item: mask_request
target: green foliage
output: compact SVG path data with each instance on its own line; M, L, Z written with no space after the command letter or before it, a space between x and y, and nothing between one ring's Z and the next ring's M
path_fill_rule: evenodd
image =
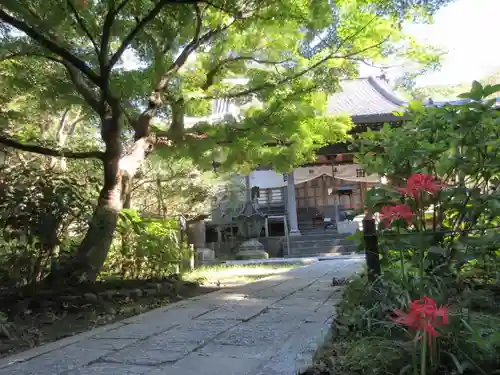
M397 54L425 66L435 63L435 54L423 48L401 32L401 21L410 17L425 19L448 0L399 1L381 0L305 1L290 0L279 4L265 0L249 3L238 0L219 2L145 2L141 0L127 0L118 7L115 1L58 1L41 5L38 1L24 0L2 5L0 18L3 22L1 68L2 92L0 98L1 104L15 109L1 112L17 123L17 115L40 121L40 113L50 113L77 106L88 119L86 126L95 129L97 120L102 114L95 104L108 95L119 101L127 119L134 119L159 81L164 79L169 84L160 90L164 95L164 107L155 113L176 142L176 152L189 155L202 167L210 168L210 151L221 146L227 155L226 170L247 169L260 164L272 165L281 170L313 160L315 151L329 143L344 140L351 124L347 118L332 118L324 115L327 95L338 89L338 77L355 74L359 59L380 60ZM192 116L208 116L212 100L228 98L246 106L244 120L213 127L200 121L195 128L188 130L183 120L175 117L176 113ZM193 130L206 133L209 137L202 141L181 136ZM230 83L233 78L241 79L238 83ZM21 32L8 32L13 27Z
M342 301L337 310L338 315L333 325L333 341L325 350L317 365L318 370L326 371L331 374L390 374L413 373L410 360L415 354L415 342L411 341L412 336L404 327L391 321L392 309L405 309L409 302L420 297L420 282L415 279L403 279L396 268L386 270L381 278L374 284L369 283L364 276L354 279L345 289ZM453 303L450 307L450 323L441 330L441 337L432 345L438 345L439 353L439 363L428 369L427 375L460 373L467 374L492 374L500 365L497 354L500 349L500 337L495 328L500 322L496 315L472 309L470 298L471 292L468 288L451 290L449 285L444 284L441 279L429 277L426 281L428 295L435 295L439 302L450 301L449 293L453 292ZM475 290L474 294L487 295L487 290Z
M8 317L5 313L1 312L0 313L0 335L2 335L7 338L12 339L14 336L15 327L14 326L11 322L10 323Z
M363 277L355 280L346 288L336 321L333 326L335 337L329 353L335 353L336 359L330 362L323 358L323 366L329 367L330 373L370 374L493 374L499 371L500 337L495 328L499 323L500 299L496 282L500 251L498 232L500 197L498 190L500 179L500 160L498 155L499 113L487 97L499 91L500 87L474 82L470 91L462 96L473 100L464 105L439 108L424 108L420 103L410 103L408 121L399 127L386 126L379 132L366 132L355 143L359 159L368 172L388 176L390 183L373 189L367 196L367 207L372 212L381 212L383 207L405 203L414 215L409 222L395 219L389 224L379 225L378 238L382 256L382 275L372 284ZM393 320L396 310L407 311L410 303L424 296L432 297L439 305L448 307L449 322L437 328L439 335L428 343L424 341L417 343L415 337L426 340L425 330L416 332ZM409 187L415 172L435 176L441 183L431 194L422 189L414 196L410 193L401 194L401 188Z
M178 272L182 262L189 259L192 252L180 239L180 230L178 220L174 219L163 219L142 217L136 210L122 210L114 242L102 272L101 276L105 278L110 277L119 277L123 279L132 278L153 278L167 276Z
M61 257L71 256L85 232L101 182L99 178L91 174L93 166L91 161L68 161L65 171L52 164L52 159L36 156L32 159L25 159L25 155L12 154L9 159L10 165L1 169L0 202L0 222L3 231L0 237L0 279L3 285L22 285L42 279L50 272L51 266ZM213 179L196 171L189 160L153 160L144 167L144 177L134 180L132 205L141 209L144 214L161 218L183 214L189 218L205 212L207 200L213 187ZM179 263L178 255L187 256L188 252L178 241L178 225L174 219L144 221L136 233L130 226L130 220L120 221L119 230L106 267L106 274L130 278L173 273ZM127 239L123 247L122 239ZM83 171L84 167L87 171L87 176Z
M172 155L168 155L164 158L153 156L143 165L141 173L132 181L132 207L142 212L164 217L172 217L176 215L183 215L189 219L201 214L207 214L210 206L209 200L217 183L225 180L225 176L216 177L212 172L203 172L196 168L191 159L185 158L178 158Z
M5 167L1 169L0 190L0 270L2 283L22 285L43 278L50 269L51 263L61 255L73 252L74 238L84 232L98 191L100 180L90 174L77 180L74 176L78 171L71 162L68 169L64 172L58 169L46 168L38 157L38 166L34 163L23 167ZM17 161L11 157L12 164Z
M37 279L37 273L47 271L48 267L45 263L42 270L37 261L42 257L43 262L50 260L48 255L43 256L40 250L34 247L38 243L27 244L15 239L6 240L0 236L0 278L2 285L19 286L25 285Z
M500 216L500 196L497 188L500 181L500 162L497 143L500 135L498 124L500 116L490 99L457 106L446 106L442 108L424 108L414 105L410 110L411 120L396 128L385 127L380 133L369 132L360 137L356 144L361 162L369 172L388 176L394 187L403 186L407 178L413 173L427 173L438 177L445 187L436 199L419 203L406 199L415 212L419 212L420 223L413 229L404 230L397 235L390 231L385 234L388 248L404 248L410 262L413 255L425 248L432 249L426 256L425 265L432 268L436 266L431 258L436 258L436 249L446 261L446 269L451 271L474 259L488 269L492 278L497 263L499 238L496 230ZM391 187L385 186L373 190L368 196L368 204L372 210L378 211L382 206L405 199ZM466 96L470 98L483 99L494 92L494 86L483 86L476 81Z
M425 67L435 63L435 54L424 50L401 32L402 21L414 16L425 19L447 0L398 1L384 0L343 0L332 3L328 0L288 0L278 3L269 0L243 1L173 1L115 0L95 1L57 0L43 3L37 0L21 0L0 5L0 117L3 121L0 130L0 141L15 148L43 154L82 158L100 158L106 166L102 197L120 197L120 201L128 205L130 194L116 194L123 176L134 178L147 155L156 150L162 157L189 158L199 170L211 169L214 153L221 150L225 156L221 170L234 172L251 169L258 165L268 165L283 171L313 160L318 149L328 144L345 140L351 125L349 118L328 116L325 112L328 95L338 90L338 78L355 75L359 59L381 60L398 53ZM208 116L214 100L233 102L243 109L239 116L212 121ZM112 229L105 232L100 225L91 225L86 238L105 236L96 257L83 257L90 262L102 263L111 241ZM61 137L57 123L67 111L81 118L78 137ZM65 147L75 150L93 150L90 154L63 152ZM88 269L99 270L102 264L91 264ZM108 200L100 199L97 204L106 205ZM117 216L111 213L108 218L114 222ZM187 210L192 202L180 205ZM88 252L90 248L83 246L81 251Z

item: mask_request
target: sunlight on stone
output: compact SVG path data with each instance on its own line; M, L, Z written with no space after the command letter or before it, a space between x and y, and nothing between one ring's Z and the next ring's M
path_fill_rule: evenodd
M244 294L232 294L228 293L221 296L223 300L239 301L244 300L248 298L248 296Z

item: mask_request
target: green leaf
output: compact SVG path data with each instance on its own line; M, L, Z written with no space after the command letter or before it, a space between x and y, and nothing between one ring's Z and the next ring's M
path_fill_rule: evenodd
M473 81L471 89L469 92L463 93L458 95L459 98L468 98L476 101L480 100L485 96L483 91L483 87L480 82L476 81Z
M454 354L450 352L446 352L452 360L459 374L463 374L466 367L463 366Z
M497 100L496 98L490 98L492 99L487 99L484 103L485 106L490 107L494 106L496 104Z
M405 112L399 111L393 111L392 113L394 116L401 117L405 116Z
M483 93L484 97L487 97L495 93L500 92L500 84L496 84L494 85L486 85L483 89Z
M408 106L410 110L411 110L414 112L421 113L424 111L425 107L422 101L414 100L415 101L411 101Z
M410 373L410 371L411 371L413 367L412 364L408 364L406 365L399 371L399 375L404 375L408 373Z
M483 87L481 83L475 80L474 80L472 84L471 91L473 98L478 98L475 100L478 100L484 97Z

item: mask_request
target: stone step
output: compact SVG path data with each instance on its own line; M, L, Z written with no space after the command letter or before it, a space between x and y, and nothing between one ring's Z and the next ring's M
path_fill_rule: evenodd
M299 228L322 228L323 226L324 225L320 224L313 225L312 221L303 222L299 221L298 224Z
M303 254L324 253L329 253L350 252L357 251L357 247L354 245L347 246L339 245L336 246L328 246L306 247L293 247L291 246L290 250L290 254Z
M364 253L347 252L343 252L341 253L322 253L300 254L295 254L285 255L284 258L321 258L325 259L333 258L341 256L363 256Z
M331 226L326 229L325 228L323 225L319 226L311 226L313 225L308 226L300 225L299 223L298 227L301 232L314 232L325 231L336 232L336 225L335 227L331 227Z
M299 239L299 238L316 239L328 238L335 239L343 239L347 238L351 235L347 233L339 233L336 231L328 231L321 230L319 231L308 231L301 232L300 231L301 235L294 236L290 236Z
M316 240L306 240L308 239L302 240L295 239L290 238L290 243L291 247L296 247L294 248L303 247L313 247L336 246L349 246L354 244L353 240L341 239L328 239L328 238Z
M321 231L323 232L305 232L300 235L294 236L290 236L290 241L310 241L329 240L346 239L351 235L347 234L340 234L336 232L327 232Z
M327 228L325 229L324 227L310 228L301 228L299 227L300 232L303 234L309 234L309 233L313 234L324 233L328 233L333 235L338 234L336 228Z

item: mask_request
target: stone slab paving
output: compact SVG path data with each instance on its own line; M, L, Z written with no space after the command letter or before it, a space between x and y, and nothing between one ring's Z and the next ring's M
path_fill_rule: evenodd
M315 263L267 278L251 284L226 289L160 308L109 326L103 327L0 360L0 375L185 375L189 374L218 375L294 375L308 366L316 349L324 340L341 295L341 287L331 287L332 277L347 277L361 269L364 260L359 257L345 257Z

